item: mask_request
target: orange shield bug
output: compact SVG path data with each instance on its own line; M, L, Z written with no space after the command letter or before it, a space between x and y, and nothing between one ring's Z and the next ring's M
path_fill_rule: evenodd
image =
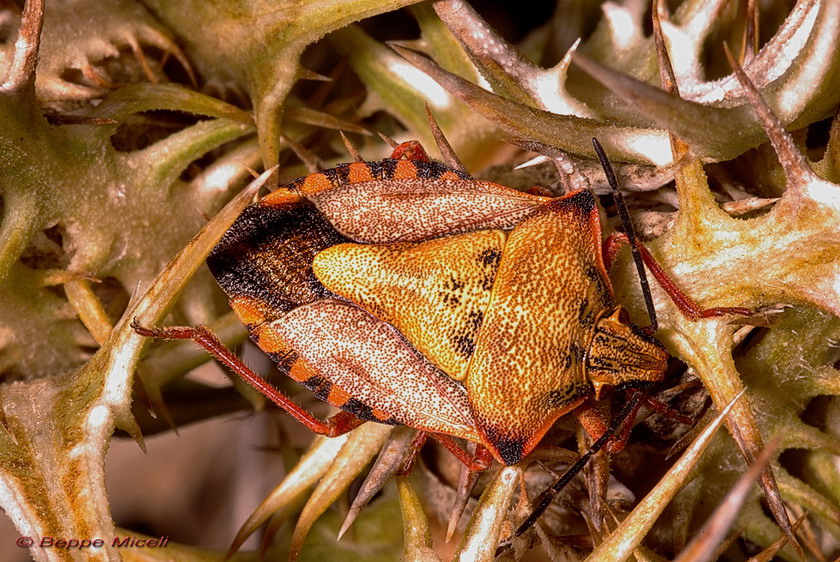
M411 426L438 439L475 470L487 465L469 457L448 438L461 438L481 444L500 464L516 464L534 449L559 416L588 408L588 397L600 398L605 388L644 387L662 379L668 357L664 347L646 331L632 324L626 311L614 301L607 269L619 243L629 243L643 275L642 259L684 312L693 317L750 312L744 309L700 309L674 286L629 231L603 241L594 196L584 189L556 198L532 195L482 180L431 161L415 143L397 147L393 158L375 162L354 162L302 177L262 198L244 211L208 257L208 265L256 344L288 375L343 412L326 421L319 421L247 368L206 329L179 327L156 329L136 327L141 334L166 338L194 338L234 371L313 431L334 437L366 421ZM552 496L619 427L599 424L587 428L596 440L591 450L550 491L520 531L530 525ZM642 398L636 395L619 418L630 417Z

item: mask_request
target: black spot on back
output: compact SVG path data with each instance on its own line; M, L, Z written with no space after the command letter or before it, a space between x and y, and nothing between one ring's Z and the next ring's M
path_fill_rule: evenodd
M304 176L297 178L285 186L289 189L289 190L297 194L299 194L307 176Z
M525 439L499 439L491 442L496 448L502 461L508 466L515 464L522 459L524 447Z
M452 342L454 345L457 352L465 357L471 357L475 350L475 344L474 339L471 334L458 333L452 337Z
M417 162L416 170L417 172L417 176L422 179L438 179L446 170L445 168L435 163L429 163Z
M484 319L484 315L483 311L479 310L473 310L468 315L468 326L473 330L473 334L480 328L483 323Z
M367 163L368 168L372 176L375 180L379 180L384 179L384 167L382 161L375 161Z
M284 374L288 374L295 361L299 358L299 354L295 350L290 350L284 353L268 353L269 358L276 364L278 369Z
M346 184L349 180L350 164L343 163L336 166L334 170L339 184Z
M479 263L480 263L486 266L498 267L501 259L502 253L496 249L488 248L481 252L478 257Z
M463 290L465 286L465 282L458 280L455 276L450 276L446 285L445 286L448 290L455 291L459 291Z
M451 308L455 308L459 306L461 301L459 296L448 292L442 292L442 299L443 303L451 307Z
M587 385L571 384L564 388L556 389L549 392L545 395L546 404L550 407L557 408L561 407L575 400L587 395L589 391Z
M320 173L333 185L337 185L341 183L339 179L339 174L336 168L324 170Z
M584 188L567 199L564 199L561 204L563 208L570 208L582 216L588 216L595 207L595 200L591 193Z

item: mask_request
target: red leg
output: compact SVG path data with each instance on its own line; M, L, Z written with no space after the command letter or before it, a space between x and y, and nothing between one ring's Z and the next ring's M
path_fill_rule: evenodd
M626 235L618 232L613 232L602 242L602 254L606 270L610 270L617 255L624 243L618 238L623 237L626 242Z
M606 432L608 427L604 416L595 406L590 400L586 400L578 407L573 411L581 425L589 436L595 441Z
M527 529L531 527L550 504L558 493L582 470L591 457L609 443L620 428L631 416L637 409L637 405L641 400L639 396L631 396L629 401L625 404L620 413L614 417L609 426L602 431L600 429L603 425L603 418L600 423L596 421L600 414L593 415L594 408L591 403L585 402L575 410L585 429L589 430L587 423L596 431L600 431L600 435L585 453L567 469L559 479L541 495L536 506L532 512L514 533L515 537L521 536Z
M209 330L203 326L190 327L182 326L175 326L160 328L151 328L140 326L134 321L131 327L141 336L170 340L192 339L242 379L313 432L331 437L336 437L356 428L364 422L348 412L342 411L325 421L320 420L301 407L280 391L250 369Z
M692 425L696 420L683 414L672 408L667 404L648 395L648 391L640 389L627 389L627 394L631 398L639 393L641 399L634 407L610 442L606 447L610 453L616 453L621 451L625 447L639 410L643 404L646 405L655 411L686 425Z
M527 194L542 196L546 197L550 197L555 196L553 192L546 188L538 185L533 186L526 190Z
M424 162L430 162L430 159L425 150L419 142L415 140L400 143L394 149L391 156L392 159L401 159Z
M471 471L478 472L486 470L492 462L492 457L489 452L485 447L481 446L477 448L475 457L472 457L454 441L450 436L436 433L429 433L430 437L442 445L448 450Z
M608 426L602 414L592 403L587 401L577 408L574 412L582 426L592 440L596 441L608 431ZM625 447L635 419L643 401L637 401L627 415L624 420L617 420L620 424L614 431L604 448L608 453L613 454L620 452Z
M691 320L729 315L740 315L749 316L755 313L752 309L741 307L716 307L704 309L688 296L674 283L649 252L643 244L637 244L638 249L645 264L659 283L682 313ZM629 244L628 239L624 233L613 233L604 241L603 252L605 264L609 268L622 244Z
M643 403L653 410L667 417L686 425L693 425L696 420L683 414L671 407L666 403L656 399L644 393L642 397ZM633 389L628 392L645 392Z
M625 448L635 421L644 400L644 394L641 400L635 403L626 418L620 422L620 425L610 441L605 448L611 455L620 452ZM631 399L634 395L630 394Z
M418 455L420 451L425 444L428 438L428 433L423 431L419 431L413 440L410 446L411 452L401 468L396 474L401 476L408 475L411 471Z

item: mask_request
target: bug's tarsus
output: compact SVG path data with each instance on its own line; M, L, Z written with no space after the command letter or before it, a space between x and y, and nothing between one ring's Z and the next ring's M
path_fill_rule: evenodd
M612 440L606 445L606 449L611 455L624 450L635 421L642 406L646 406L664 416L686 425L694 425L697 420L681 413L670 406L666 403L652 397L653 388L643 388L631 387L624 389L629 399L639 398L636 404L628 414L624 422L619 425L615 432Z
M647 330L651 333L656 333L658 326L657 319L652 297L642 258L640 254L639 246L628 210L622 194L619 190L617 179L602 146L597 139L592 138L593 146L603 168L609 184L612 188L614 200L621 219L638 273L647 311L651 322Z
M604 243L604 262L609 265L617 253L620 243L629 245L639 276L643 294L651 325L643 328L649 334L655 333L658 327L657 320L649 285L645 270L645 264L675 304L686 317L693 320L729 315L741 315L748 316L756 314L758 311L743 307L716 307L703 309L692 299L680 290L659 265L650 253L637 239L623 196L618 188L618 183L610 163L600 143L593 137L592 142L613 192L614 198L625 232L611 234Z
M611 422L606 430L575 463L570 466L552 486L543 492L535 508L515 532L515 537L521 536L535 523L552 502L554 498L583 468L592 456L604 447L612 437L625 423L632 413L638 409L638 405L642 399L641 393L636 393L624 406L620 412Z
M410 445L410 452L402 466L395 474L399 476L404 476L410 474L420 451L427 441L429 434L428 432L418 431Z
M393 147L393 150L390 158L395 159L401 159L418 162L423 162L427 163L431 161L425 150L420 142L415 140L408 141L405 141Z
M685 425L694 425L697 421L696 419L681 413L670 406L666 402L653 398L643 391L636 389L628 389L628 392L642 392L644 405L666 417L674 420Z

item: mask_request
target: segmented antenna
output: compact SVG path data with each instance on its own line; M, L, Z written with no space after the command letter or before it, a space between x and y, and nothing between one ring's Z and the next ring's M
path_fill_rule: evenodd
M592 456L598 452L618 430L632 413L642 399L642 393L636 393L624 406L617 416L615 416L606 430L574 464L568 468L562 476L549 488L542 494L536 507L528 517L515 532L514 536L518 537L527 531L539 518L552 502L555 497L583 468Z
M594 138L592 140L595 151L601 164L613 193L613 197L629 244L639 277L642 291L650 321L650 333L656 333L658 326L656 314L643 261L638 249L638 242L623 195L619 190L618 183L612 167L598 139Z
M541 495L536 507L515 532L514 537L520 536L535 523L557 495L583 468L592 456L597 453L622 426L638 406L642 398L642 393L635 393L614 418L606 430L574 464L570 466L558 480ZM653 333L657 330L657 319L646 273L638 247L638 243L624 198L618 188L618 183L610 163L601 145L594 137L592 142L613 193L614 200L620 216L637 269L644 298L651 323L650 328Z

